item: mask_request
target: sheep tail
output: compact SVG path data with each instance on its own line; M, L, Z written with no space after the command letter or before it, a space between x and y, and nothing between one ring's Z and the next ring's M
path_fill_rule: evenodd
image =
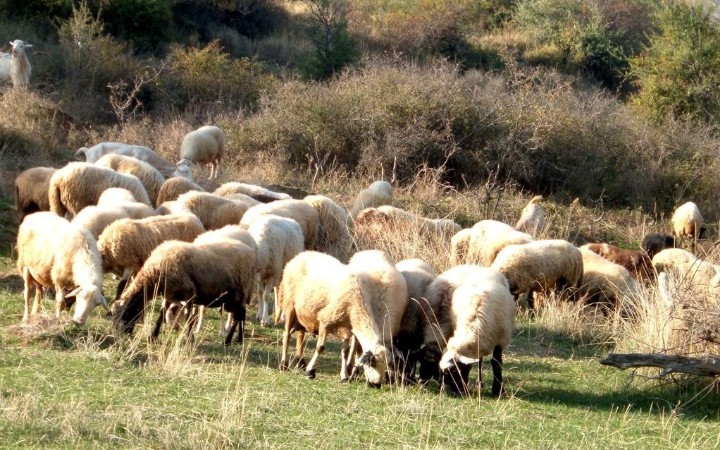
M49 191L49 199L50 207L51 211L61 217L65 217L68 211L61 199L60 186L51 184Z

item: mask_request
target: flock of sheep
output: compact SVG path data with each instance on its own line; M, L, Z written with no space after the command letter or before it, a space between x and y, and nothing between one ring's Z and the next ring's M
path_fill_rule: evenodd
M228 315L221 329L225 344L242 340L247 306L257 297L259 323L269 325L273 308L275 325L284 322L280 369L303 368L312 379L329 334L342 339L341 382L364 374L369 384L378 387L386 380L408 382L438 380L446 393L467 395L470 368L489 354L493 373L492 394L502 394L502 354L511 337L518 296L526 294L531 311L535 294L556 290L562 295L600 302L630 315L641 299L640 285L654 282L657 271L704 276L711 291L720 287L720 268L696 258L692 253L676 248L674 236L654 234L646 237L642 250L626 250L607 244L589 244L579 248L564 240L536 238L547 233L541 197L532 198L515 227L493 220L482 220L466 230L449 219L429 219L393 206L393 187L379 180L358 194L350 211L325 196L311 195L299 199L255 185L227 182L210 194L192 181L192 163L211 164L210 178L217 178L225 144L223 131L210 125L187 134L182 143L179 163L173 164L145 147L109 142L78 150L86 162L72 162L60 169L34 168L21 173L15 181L17 211L23 219L17 237L18 269L25 283L23 322L38 312L43 292L55 288L55 316L75 303L73 321L83 325L97 305L111 312L117 332L131 333L156 295L164 298L151 336L157 337L163 324L186 325L190 339L200 329L205 308L219 308ZM428 239L440 241L450 249L450 269L441 274L420 258L394 261L382 250L357 250L358 242L370 242L392 229L412 228ZM679 208L672 220L676 238L699 237L703 223L696 205L689 203ZM121 278L111 306L102 294L102 284L106 272ZM305 333L317 334L317 344L310 362L304 362ZM291 334L297 334L294 356L288 355Z

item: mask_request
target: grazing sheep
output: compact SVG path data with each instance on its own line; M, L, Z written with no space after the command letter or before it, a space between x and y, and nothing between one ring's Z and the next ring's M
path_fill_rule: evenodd
M546 293L553 289L562 290L566 288L577 288L582 281L583 269L583 261L581 252L572 244L563 240L540 240L524 244L507 246L498 253L491 267L497 269L507 277L511 293L515 296L527 292L528 296L527 300L530 311L534 312L533 292L538 291Z
M166 180L161 187L158 193L154 206L158 207L166 202L176 200L181 195L190 191L206 192L204 189L189 179L181 177L171 177Z
M142 146L115 142L103 142L90 147L82 147L75 153L76 157L83 157L87 163L95 163L104 155L111 153L132 157L150 164L168 178L173 177L182 177L192 181L192 171L190 165L183 162L176 165L160 156L150 148Z
M321 252L329 254L335 257L344 263L348 261L350 254L353 241L352 222L351 218L347 210L339 205L329 198L321 195L311 195L304 198L303 200L314 208L318 215L318 235L317 250Z
M189 215L170 215L166 216L155 216L137 220L127 219L121 219L109 225L98 238L98 246L102 260L102 267L104 271L113 273L121 277L117 290L116 298L119 298L129 278L139 270L152 251L164 241L171 240L192 241L205 230L200 222L196 217Z
M46 167L35 167L22 172L15 178L15 196L16 208L21 222L26 215L40 211L50 211L50 206L48 194L51 176L55 173L57 169Z
M472 238L472 229L462 229L451 237L450 254L450 266L462 265L466 260L469 252L470 242Z
M273 303L273 290L279 286L284 266L293 258L304 250L304 241L302 229L295 220L274 215L259 216L248 225L248 232L254 239L257 245L257 258L258 318L264 327L270 324L270 310Z
M634 310L634 306L640 298L641 294L640 286L636 280L626 268L603 257L592 249L592 243L579 248L583 261L583 271L582 282L579 288L579 292L585 294L588 302L604 304L613 309L617 309L626 313L630 313Z
M466 259L458 262L469 264L477 264L481 266L490 266L493 262L500 251L507 246L532 242L533 238L528 234L516 230L505 223L493 220L482 220L474 225L470 230L470 236Z
M49 286L54 286L56 294L55 316L59 318L68 298L74 297L75 309L72 320L78 324L84 324L94 308L99 305L109 308L102 294L103 274L97 245L90 233L71 224L67 220L49 212L39 212L27 216L19 227L17 241L17 268L24 281L24 292L25 308L22 322L28 322L30 314L37 314L42 294ZM35 300L30 311L30 297L32 288L35 288Z
M468 392L468 381L471 364L479 361L481 366L483 356L492 354L491 364L493 372L492 394L498 397L503 392L502 369L502 351L510 343L515 313L515 306L506 278L498 270L472 265L461 265L450 269L437 277L426 290L427 303L437 312L430 316L425 328L425 341L421 363L421 380L428 381L430 375L442 376L442 389L448 394L466 396Z
M130 219L140 219L153 216L154 212L150 207L142 203L136 202L123 202L119 203L115 203L114 206L88 206L84 208L73 218L72 223L77 226L87 230L97 239L106 227L118 220L127 218ZM119 188L110 188L114 190Z
M75 215L86 206L96 205L103 191L112 187L118 187L128 189L138 201L150 205L149 198L141 182L135 176L122 174L106 168L87 163L75 162L68 164L54 173L50 181L49 192L50 210L60 216L64 216L68 213Z
M34 46L18 39L10 42L12 49L10 54L4 53L0 53L0 81L12 81L14 88L23 87L27 87L31 74L31 66L25 50Z
M650 233L643 238L641 247L651 259L658 253L663 250L669 248L675 248L675 239L672 235L656 233Z
M461 230L460 226L450 219L429 219L389 205L376 207L366 208L356 215L355 224L356 235L359 241L373 242L387 234L388 228L403 229L410 227L418 229L421 235L430 240L441 239L449 241L453 235Z
M101 167L106 167L114 170L120 173L133 175L138 178L145 188L151 205L155 205L159 191L165 180L164 176L156 169L146 162L127 156L115 154L107 154L99 159L95 164Z
M314 355L307 366L306 375L310 378L315 378L317 361L324 350L327 335L332 334L343 340L341 371L341 382L349 379L348 367L350 359L350 338L354 335L364 352L358 363L363 365L368 385L379 387L385 375L388 362L388 350L383 344L381 326L372 318L369 302L369 288L349 268L332 256L313 251L306 251L299 254L286 265L278 292L278 308L275 313L275 324L280 322L281 315L285 315L285 321L280 369L285 370L289 369L288 351L290 335L297 331L295 359L298 367L306 367L303 357L305 332L317 334L317 343Z
M662 250L652 258L652 263L655 269L658 273L667 272L678 278L686 280L703 290L712 294L717 291L720 281L720 266L701 260L691 253L685 250L676 248Z
M229 239L218 239L218 241L196 244L173 240L165 242L153 250L145 263L123 293L120 299L121 308L116 311L114 321L117 329L130 334L137 322L142 318L146 305L161 292L167 304L180 303L187 310L200 306L217 308L221 307L230 314L230 326L224 342L226 346L231 343L236 328L239 328L237 342L242 343L246 306L252 287L252 281L255 270L255 251L240 241ZM165 313L162 309L152 335L156 338ZM191 321L188 331L190 340L195 326L196 315L191 315Z
M654 279L655 275L651 259L643 250L635 250L623 249L614 245L603 243L589 243L583 247L599 255L607 260L620 265L629 271L637 280L649 280Z
M248 209L245 213L240 223L249 226L253 221L259 217L272 214L293 219L301 226L303 233L305 249L317 249L319 221L318 214L314 208L307 203L301 200L289 199L284 199L265 204L258 204Z
M186 162L197 164L207 164L211 165L211 169L209 178L212 179L218 178L220 162L225 151L225 133L219 128L215 126L203 126L196 130L190 132L185 135L182 141L180 149L180 155L181 159L179 163Z
M217 229L229 224L238 224L247 212L253 207L253 203L239 200L232 200L224 198L214 194L203 192L191 191L181 195L176 201L170 203L169 209L171 213L176 214L191 213L198 217L207 230Z
M283 193L273 191L257 185L235 182L228 182L217 188L213 193L225 197L236 194L243 194L251 197L263 203L268 203L276 200L293 199L290 195Z
M703 226L704 222L703 218L696 204L692 202L687 202L676 209L671 219L673 234L676 238L681 239L688 237L692 237L691 246L692 252L695 253L696 242L701 236L705 230Z
M532 198L524 208L522 211L521 216L515 226L516 230L529 234L536 237L545 231L545 218L546 214L544 208L536 202L543 200L543 196L539 195Z
M393 188L391 184L385 181L375 181L367 188L361 191L358 194L354 201L351 211L351 216L356 217L364 208L377 207L384 205L392 205L393 199Z

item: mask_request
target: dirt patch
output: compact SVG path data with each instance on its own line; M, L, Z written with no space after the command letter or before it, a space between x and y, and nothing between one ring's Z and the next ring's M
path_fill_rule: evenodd
M0 288L10 289L16 291L22 291L24 287L23 281L21 277L17 273L9 272L0 272Z

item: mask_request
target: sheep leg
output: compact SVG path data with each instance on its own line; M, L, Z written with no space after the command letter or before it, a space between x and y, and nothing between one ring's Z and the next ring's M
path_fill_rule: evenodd
M304 354L305 346L307 342L305 338L305 330L301 328L297 330L297 323L296 325L296 350L293 362L296 368L301 369L306 368L307 364L303 356Z
M532 289L528 292L527 299L527 304L529 312L530 317L533 318L535 317L535 304L533 296L533 291Z
M350 355L350 339L345 339L342 341L341 356L341 363L340 382L345 383L349 381L349 374L348 374Z
M269 283L266 283L263 290L262 295L262 312L260 320L260 324L265 327L269 326L270 322L270 308L273 294L272 287Z
M116 293L115 300L118 300L121 296L122 293L126 287L131 275L132 271L128 268L126 268L123 272L123 274L121 278L118 283Z
M307 367L305 374L310 379L314 379L316 375L316 368L320 355L324 352L325 348L325 343L327 336L327 330L323 323L319 326L317 342L315 352L310 362Z
M55 314L56 318L60 319L61 311L66 308L65 307L65 301L62 288L58 286L56 286L56 293L55 298L56 296Z
M155 341L158 339L162 325L165 320L168 309L168 302L164 300L160 308L159 312L158 317L152 331L151 336L151 341Z
M184 312L188 318L187 327L187 338L190 343L194 343L195 339L194 332L198 322L198 318L197 314L198 310L198 307L194 305L192 301L189 301L184 307Z
M246 309L240 292L236 292L232 294L232 310L228 311L231 322L229 329L224 342L226 346L231 344L236 328L238 328L238 335L237 342L242 345L244 334L244 324L246 313ZM226 303L225 306L231 306Z
M204 318L205 310L205 306L200 305L200 306L195 307L193 313L197 316L195 329L195 333L200 334L202 327Z
M295 319L295 315L294 310L288 311L288 313L284 328L282 342L282 350L281 357L279 365L279 370L288 370L289 367L288 362L288 354L290 335L291 335Z
M37 293L40 289L35 285L27 267L23 267L24 293L25 308L23 317L21 322L28 322L30 313L30 301L31 291L34 287L36 291L35 300L32 309L32 315L36 314L39 307L39 300L37 297Z
M349 354L348 363L349 367L351 367L350 380L353 381L357 381L360 377L360 370L361 366L356 366L355 361L356 357L361 353L361 347L355 336L353 335L350 341L350 350Z
M502 375L502 347L496 346L493 351L493 355L491 360L491 364L493 375L492 394L495 396L500 396L504 394Z

